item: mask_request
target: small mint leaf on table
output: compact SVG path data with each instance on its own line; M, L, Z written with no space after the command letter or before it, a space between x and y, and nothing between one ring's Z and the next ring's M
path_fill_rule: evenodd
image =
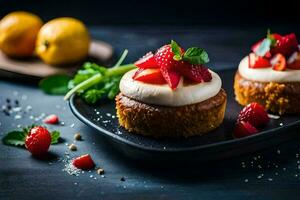
M60 132L58 131L54 131L52 132L51 133L51 144L57 144L60 137Z
M174 54L173 59L179 61L182 59L182 54L180 46L173 40L171 40L171 45L172 51Z
M11 131L13 132L9 132L6 136L2 138L2 142L7 145L20 146L24 146L25 144L25 139L27 135L28 134L23 131Z
M192 64L205 64L209 62L209 58L207 53L204 49L196 47L190 47L192 48L188 48L186 52L185 52L183 56L183 60L188 62Z

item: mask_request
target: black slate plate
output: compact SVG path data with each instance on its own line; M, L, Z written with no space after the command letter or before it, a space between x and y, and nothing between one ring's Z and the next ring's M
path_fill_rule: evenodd
M300 117L295 115L290 115L284 116L279 119L272 119L268 125L259 134L239 139L234 139L231 134L234 124L239 112L243 108L237 104L234 98L233 87L233 79L235 70L224 70L218 72L222 79L223 83L223 87L226 91L228 96L227 99L228 100L224 122L219 128L212 132L203 136L199 136L185 139L168 139L160 140L128 133L126 130L119 126L115 110L115 103L112 101L104 101L94 106L87 105L79 97L73 96L70 101L70 106L73 113L82 121L89 126L97 130L108 138L116 148L132 158L137 159L141 159L151 161L161 161L165 160L170 161L206 161L226 158L254 151L274 145L289 139L296 135L296 128L300 126Z

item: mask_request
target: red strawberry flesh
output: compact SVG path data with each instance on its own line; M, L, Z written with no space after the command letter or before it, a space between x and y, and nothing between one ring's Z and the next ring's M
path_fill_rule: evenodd
M135 80L141 81L146 83L155 84L165 84L166 82L164 78L161 73L159 68L155 69L138 69L134 75L133 78Z
M257 129L248 122L241 121L237 123L235 128L233 132L233 136L236 138L240 138L256 134L258 131Z
M95 167L95 163L94 162L89 154L85 154L87 155L83 155L74 159L72 163L73 163L73 164L76 168L84 170L93 169Z
M266 125L269 121L269 119L268 115L263 106L255 102L253 102L244 107L240 113L239 114L237 122L242 122L240 121L248 122L255 127L258 127Z
M161 73L165 80L167 82L171 89L176 89L180 81L180 77L181 77L179 73L171 69L165 68L161 68Z
M44 123L51 124L57 124L59 121L59 119L57 115L53 114L52 114L48 116L43 120Z
M147 53L145 56L144 56L134 63L138 68L157 68L159 67L156 62L154 56L152 52Z
M45 128L41 126L38 126L31 128L25 140L25 145L26 149L32 153L32 155L36 155L37 156L46 154L48 150L51 143L51 136L48 130Z

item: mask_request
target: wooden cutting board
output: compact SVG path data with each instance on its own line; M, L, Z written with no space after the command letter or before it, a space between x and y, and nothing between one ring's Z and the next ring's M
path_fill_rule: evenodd
M80 67L84 61L82 62L62 67L57 67L46 64L38 58L18 59L9 58L0 51L0 75L8 77L32 77L36 79L40 79L51 75L58 74L67 74L71 75ZM102 41L94 40L91 43L89 54L85 61L89 61L101 64L107 64L111 59L113 55L113 49L111 45Z

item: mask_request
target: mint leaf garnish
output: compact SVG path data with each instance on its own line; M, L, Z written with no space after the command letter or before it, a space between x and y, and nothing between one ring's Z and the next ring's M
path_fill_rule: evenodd
M172 51L174 54L173 59L178 61L182 59L182 55L180 46L173 40L171 40L171 45Z
M192 48L188 48L186 52L184 53L183 58L184 61L187 61L192 64L205 64L209 62L209 58L207 53L204 49L196 47L190 47Z
M2 138L2 142L7 145L20 146L24 146L25 144L25 139L27 135L28 134L22 131L11 131L13 132L9 132L6 136Z
M265 56L266 53L270 51L271 46L272 42L271 39L267 38L265 38L261 43L257 49L254 53L259 56L261 57Z
M277 41L271 33L270 29L269 28L267 31L267 38L271 40L271 46L270 44L271 48L276 46Z
M55 144L59 142L58 141L60 137L60 132L58 131L54 131L52 132L51 133L51 144Z

